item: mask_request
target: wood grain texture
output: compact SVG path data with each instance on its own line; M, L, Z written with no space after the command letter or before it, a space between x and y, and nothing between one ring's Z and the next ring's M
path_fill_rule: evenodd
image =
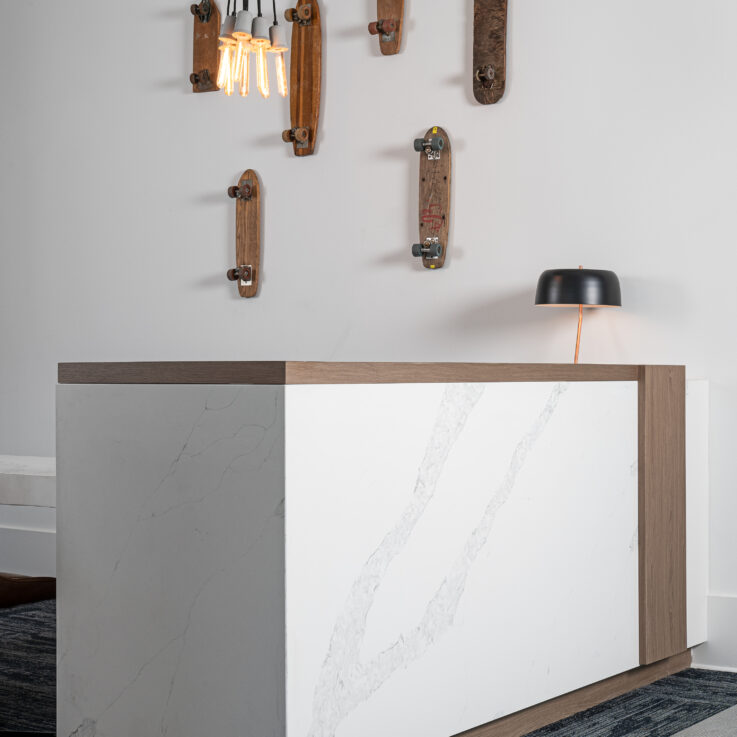
M243 265L252 266L252 280L250 285L243 285L239 278L238 285L240 297L251 298L256 296L258 291L260 275L261 253L261 190L258 176L256 172L249 169L244 172L239 181L239 187L248 184L251 188L251 200L236 199L236 267Z
M441 136L444 140L444 146L439 159L429 159L424 152L420 154L419 180L419 243L424 244L426 237L438 238L443 247L440 257L436 259L422 257L423 267L430 269L441 269L445 262L449 243L452 164L452 154L450 138L444 129L436 126L428 130L425 136L425 141L433 136Z
M640 663L649 664L685 650L687 641L686 550L685 415L685 368L676 366L642 366L639 387L639 577L640 599Z
M383 41L381 33L379 35L379 42L382 55L394 55L400 52L401 46L404 23L404 0L377 0L377 20L389 19L393 19L397 21L397 27L392 41Z
M690 650L653 664L640 667L516 713L479 727L464 732L456 737L521 737L531 732L616 697L688 668L691 663L691 654Z
M29 577L11 574L0 574L0 608L5 608L56 598L56 579L51 577Z
M322 65L322 35L321 18L318 0L299 0L296 7L312 5L312 18L308 26L293 22L291 43L290 72L290 109L292 129L307 128L309 132L309 137L304 148L295 140L293 145L295 156L307 156L314 153L318 131L321 95Z
M473 57L473 90L475 99L482 104L492 104L497 102L503 97L506 86L506 61L508 0L474 0L474 34ZM495 74L492 86L488 86L476 76L478 70L489 66L493 67Z
M352 363L290 362L277 361L273 362L162 362L104 363L59 363L58 378L60 384L88 383L96 384L334 384L485 382L586 381L637 381L640 375L640 366L622 365L425 363Z
M209 74L209 85L199 81L192 84L193 92L197 93L201 92L218 91L216 84L219 62L218 39L221 23L221 15L214 0L211 0L211 14L207 23L202 23L197 16L193 16L193 74L201 76L204 70Z

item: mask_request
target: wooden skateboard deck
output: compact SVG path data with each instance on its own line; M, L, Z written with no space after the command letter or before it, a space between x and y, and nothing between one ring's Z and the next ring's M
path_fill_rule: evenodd
M216 83L219 63L218 50L218 39L221 23L221 16L214 0L205 0L197 5L193 4L190 9L192 13L194 26L193 39L193 69L190 79L194 93L213 91L217 91Z
M378 35L381 53L385 55L393 55L399 53L401 46L404 18L404 0L377 0L377 21L369 25L369 32L373 35ZM382 25L382 21L391 23L392 27L386 28Z
M423 266L429 269L443 268L447 252L450 221L450 212L452 157L449 135L441 128L436 126L426 132L424 142L440 138L443 143L441 151L432 151L427 148L420 152L419 183L419 222L420 246L441 246L440 256L434 258L424 252L422 256ZM416 150L418 143L423 139L418 139L415 146Z
M291 130L285 131L282 136L284 141L293 143L295 156L307 156L313 154L317 136L321 95L322 31L318 0L298 0L296 8L287 10L284 17L293 24L291 42L290 82L291 86L290 97Z
M228 195L236 199L236 268L228 271L228 278L232 281L237 281L240 296L246 298L255 297L258 291L260 275L261 245L261 207L259 178L255 171L247 170L242 175L237 186L229 188Z
M474 0L474 38L473 61L474 70L473 87L475 99L482 104L492 104L498 102L504 94L506 83L506 49L508 0Z

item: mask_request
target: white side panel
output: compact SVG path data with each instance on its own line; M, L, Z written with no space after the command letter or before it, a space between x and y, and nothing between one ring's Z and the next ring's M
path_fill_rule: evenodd
M707 600L709 584L709 382L704 380L687 381L686 415L687 489L687 635L688 647L693 647L707 640Z
M288 387L286 391L287 703L288 737L375 737L382 734L445 737L638 666L637 463L637 386L635 382L561 384L386 385Z
M284 729L283 468L283 389L274 387L131 386L63 386L58 389L59 601L58 735L121 737L167 735L174 737L282 737Z

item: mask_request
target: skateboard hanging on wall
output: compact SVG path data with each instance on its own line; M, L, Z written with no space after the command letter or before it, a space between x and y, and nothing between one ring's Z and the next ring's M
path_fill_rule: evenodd
M378 20L369 24L368 28L371 35L378 35L380 47L382 55L393 55L399 53L401 46L404 16L404 0L377 0L377 16Z
M231 186L228 190L228 196L236 200L236 267L229 270L227 276L229 280L237 282L240 296L246 298L256 297L258 291L260 272L261 248L261 207L259 178L255 171L247 170L242 175L237 186Z
M285 18L293 24L291 41L290 82L291 86L290 103L291 128L283 132L282 137L285 142L293 144L295 156L307 156L314 153L318 127L321 93L322 34L320 12L317 0L299 0L295 8L288 9L285 13Z
M419 224L420 242L412 246L412 256L422 259L423 267L430 269L438 269L443 267L447 253L450 218L451 172L452 161L450 140L446 132L440 127L433 127L421 138L414 140L414 150L420 153L419 210Z
M221 16L214 0L203 0L198 4L192 4L189 9L194 17L193 46L193 70L190 76L190 82L195 93L212 91L217 91L216 82L219 64L218 49L218 38L220 30Z
M508 0L474 0L473 90L475 98L481 104L496 104L504 95L506 83L506 49L508 6Z

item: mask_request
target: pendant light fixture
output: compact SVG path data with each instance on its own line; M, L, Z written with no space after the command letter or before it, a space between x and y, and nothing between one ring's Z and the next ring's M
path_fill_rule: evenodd
M276 9L276 0L272 0L274 19L272 24L263 16L261 4L263 0L257 0L257 16L253 16L249 9L249 0L242 0L242 9L237 11L237 0L233 0L233 11L228 0L227 11L220 30L219 41L220 58L216 86L224 91L226 95L231 96L237 85L240 96L247 97L250 90L250 53L254 53L256 60L257 87L262 96L267 99L270 95L270 86L267 62L267 53L274 53L275 59L278 92L283 98L288 95L286 64L284 55L288 48L283 30L278 24Z
M286 41L286 36L282 27L278 25L276 9L276 0L272 0L273 6L274 22L270 29L270 39L271 45L270 50L275 56L275 60L277 79L277 90L282 97L287 97L288 91L286 73L286 67L284 54L288 49Z

